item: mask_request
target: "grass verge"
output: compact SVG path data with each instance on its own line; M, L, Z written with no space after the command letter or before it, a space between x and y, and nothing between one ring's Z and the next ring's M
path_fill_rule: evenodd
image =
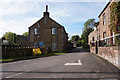
M30 56L18 57L6 59L0 59L0 62L13 61L21 60L30 59L36 58L45 57L57 55L66 54L64 52L62 53L51 53L38 55L32 56Z

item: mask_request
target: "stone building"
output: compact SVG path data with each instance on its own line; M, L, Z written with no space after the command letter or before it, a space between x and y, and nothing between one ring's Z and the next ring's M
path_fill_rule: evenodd
M65 30L64 26L61 25L51 18L50 17L50 13L48 11L48 6L46 6L46 12L43 13L43 17L31 26L29 28L29 42L31 46L38 47L45 47L49 49L50 51L55 52L62 52L70 48L71 46L72 48L72 44L68 42L68 34Z
M115 35L112 29L111 31L110 18L111 11L110 10L110 6L114 0L110 0L110 2L108 2L108 3L98 17L99 17L99 25L94 28L94 31L91 32L88 37L89 38L89 42L88 40L90 47L90 52L97 54L98 54L98 56L102 57L110 62L116 66L120 68L120 65L118 64L120 61L120 46L116 46L114 45L118 42L115 40L116 37L120 39L120 33L116 34Z
M99 25L95 27L94 31L90 33L89 38L89 42L88 40L89 44L96 42L95 41L99 42L97 41L101 41L102 42L98 45L104 45L102 44L108 45L112 45L110 46L115 45L115 39L111 37L115 36L114 35L114 32L111 30L110 25L110 14L111 10L110 12L110 6L112 2L113 1L115 0L110 0L110 2L108 2L108 3L98 17L99 17Z

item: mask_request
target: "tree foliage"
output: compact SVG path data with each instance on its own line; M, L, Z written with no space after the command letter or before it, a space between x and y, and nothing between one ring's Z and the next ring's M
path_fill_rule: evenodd
M72 36L71 40L76 41L78 41L80 37L78 36L80 35L76 35Z
M88 19L84 24L84 29L89 28L94 29L94 27L98 25L98 23L97 21L96 23L94 18L92 19Z
M95 22L95 19L88 19L84 24L84 26L81 37L80 36L80 40L81 42L83 47L86 46L88 47L88 38L89 34L93 31L94 27L98 25L99 23L100 22Z
M120 1L118 2L112 2L112 4L110 6L110 12L111 10L110 19L111 29L116 33L120 33Z
M21 35L25 36L28 36L28 32L26 32Z
M15 42L15 38L16 34L11 32L7 32L2 36L7 40L8 40L9 43L14 43Z

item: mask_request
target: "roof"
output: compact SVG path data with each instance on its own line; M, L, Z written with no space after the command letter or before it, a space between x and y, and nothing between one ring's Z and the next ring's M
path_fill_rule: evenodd
M98 17L102 16L101 15L106 9L111 2L113 0L110 0L104 8Z
M19 36L16 37L20 37L24 39L24 40L28 40L28 36L17 35Z
M65 29L64 26L63 26L54 20L52 18L48 17L49 18L57 24L61 26L64 30L67 35L68 35L68 34ZM44 18L44 16L36 22L31 26L28 28L30 28L36 24Z

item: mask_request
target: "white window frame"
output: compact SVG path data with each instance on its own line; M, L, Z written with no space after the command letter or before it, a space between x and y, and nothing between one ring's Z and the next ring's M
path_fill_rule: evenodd
M57 28L52 28L52 33L53 35L57 33Z
M37 33L38 35L37 28L34 28L34 32L35 36Z
M106 17L104 12L103 17L103 25L107 24L106 23Z

